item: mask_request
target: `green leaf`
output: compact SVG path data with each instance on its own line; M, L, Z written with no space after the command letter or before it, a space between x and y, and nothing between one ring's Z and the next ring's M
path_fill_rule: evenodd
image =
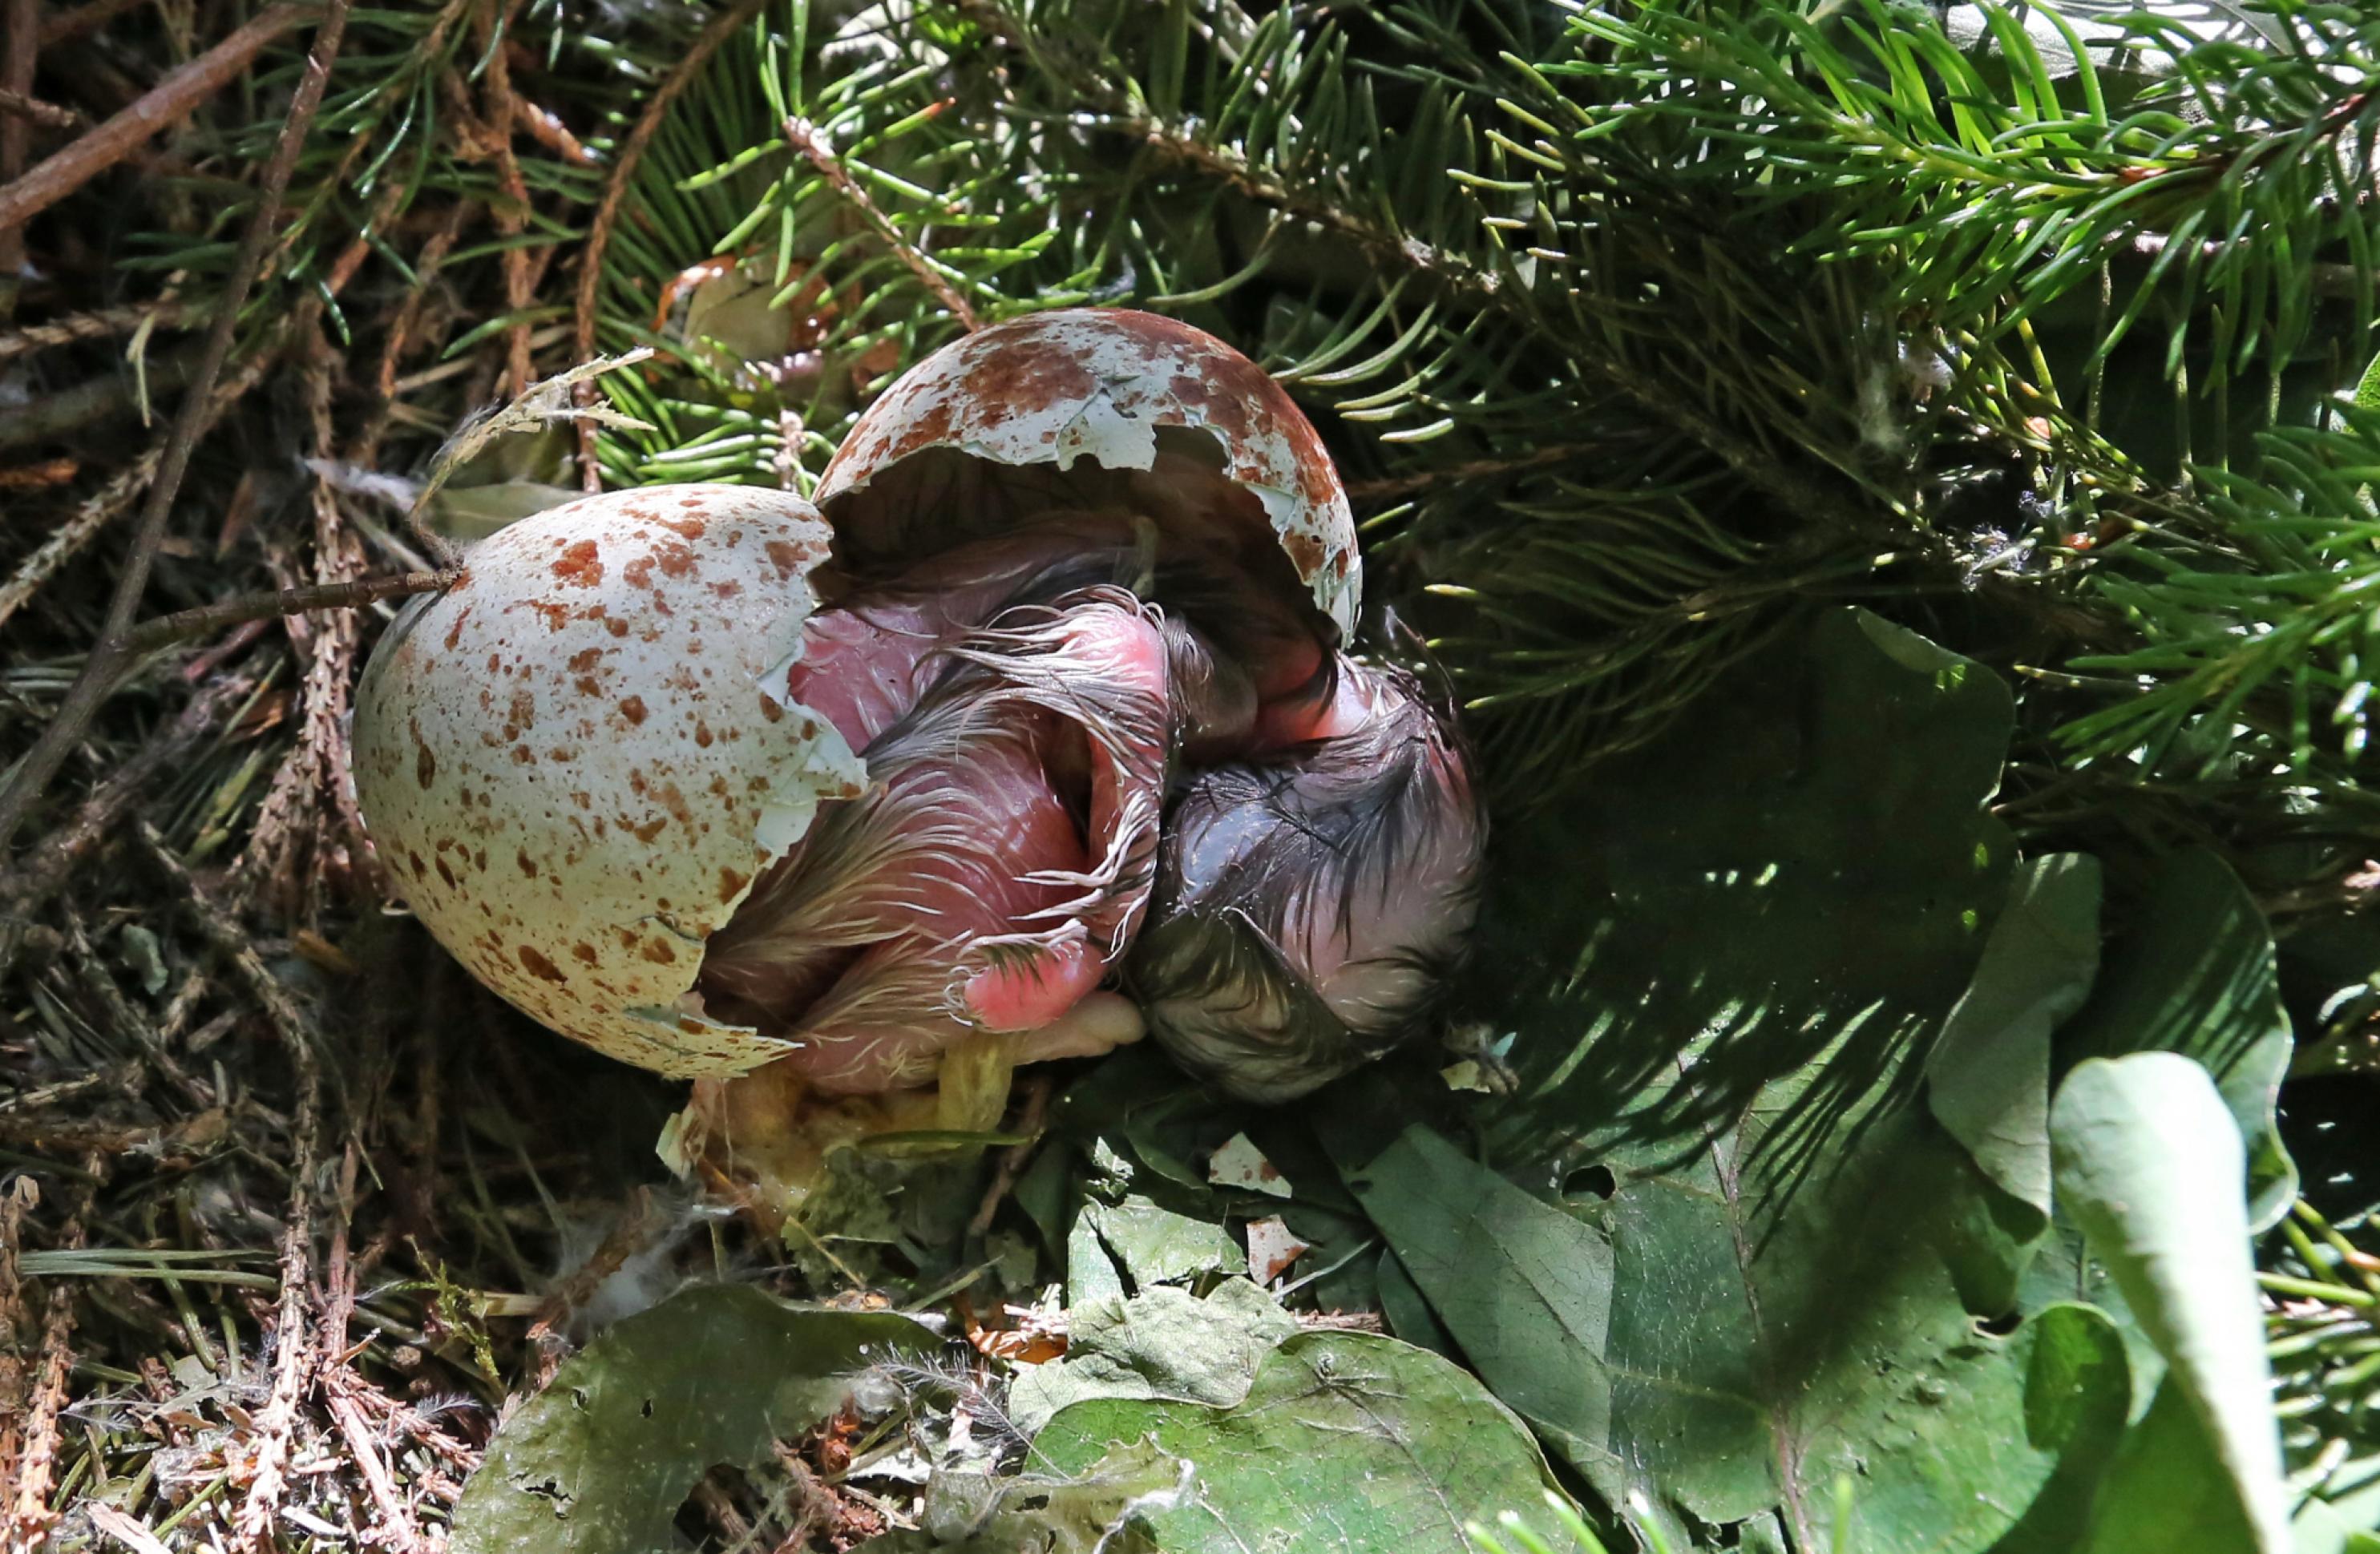
M1767 1084L1803 1074L1833 1044L1850 1048L1820 1080L1834 1102L1847 1102L1935 1028L1965 989L2006 892L2013 842L1983 807L1996 789L2014 716L2008 687L1986 670L1860 610L1837 610L1731 675L1686 711L1660 741L1600 767L1592 805L1507 835L1482 933L1519 987L1512 1062L1524 1079L1522 1095L1490 1119L1488 1156L1500 1162L1548 1159L1552 1173L1594 1162L1656 1170L1728 1127Z
M1123 1444L1150 1438L1160 1451L1196 1464L1196 1479L1184 1503L1145 1514L1159 1547L1172 1554L1241 1554L1253 1548L1292 1548L1318 1554L1470 1554L1462 1526L1515 1506L1537 1504L1549 1484L1542 1459L1520 1421L1460 1368L1426 1351L1387 1338L1316 1331L1293 1338L1267 1356L1245 1402L1224 1410L1184 1402L1092 1401L1063 1409L1035 1439L1035 1451L1059 1473L1079 1472ZM1550 1548L1577 1549L1568 1536L1557 1536Z
M2179 1052L2195 1060L2214 1077L2240 1135L2248 1142L2247 1180L2252 1227L2261 1231L2278 1221L2297 1194L2298 1175L2277 1129L2276 1106L2292 1051L2291 1026L2280 994L2273 939L2260 910L2236 874L2213 852L2192 849L2169 856L2142 894L2142 917L2115 948L2090 1002L2059 1034L2060 1055L2068 1060L2156 1050Z
M1395 1251L1395 1256L1485 1382L1563 1456L1583 1468L1610 1469L1611 1385L1602 1361L1610 1317L1613 1252L1602 1233L1560 1210L1545 1205L1417 1124L1366 1163L1347 1165L1344 1179Z
M2036 1495L2020 1524L1994 1546L1994 1554L2065 1554L2087 1516L2104 1468L2122 1439L2131 1411L2132 1389L2124 1338L2107 1313L2085 1304L2058 1304L2041 1310L2017 1334L2025 1370L2023 1425L2026 1440L2036 1449L2058 1453L2060 1467Z
M1531 866L1503 872L1512 894L1491 901L1489 938L1527 969L1510 1014L1523 1094L1487 1120L1488 1159L1524 1184L1586 1186L1571 1208L1610 1252L1609 1322L1599 1358L1509 1259L1476 1255L1433 1283L1411 1242L1445 1241L1423 1205L1366 1201L1457 1345L1501 1388L1489 1355L1537 1356L1542 1377L1573 1389L1548 1439L1616 1507L1640 1495L1676 1544L1689 1525L1746 1524L1773 1512L1803 1554L1835 1547L1839 1479L1856 1483L1848 1536L1861 1549L1977 1550L2070 1515L2104 1461L2131 1395L2122 1364L2085 1366L2093 1429L2029 1430L2041 1343L2081 1319L2037 1317L1999 1337L1976 1322L2017 1314L2018 1274L2042 1231L2041 1215L1995 1186L1919 1099L1925 1049L1971 985L2007 895L2011 840L1987 812L2013 719L2008 689L1982 667L1857 611L1835 611L1703 698L1658 742L1599 769L1594 806L1506 841ZM1600 1399L1568 1379L1599 1370L1609 1385L1609 1426L1592 1440ZM1553 1420L1522 1379L1510 1402Z
M2180 1382L2170 1378L2156 1392L2145 1414L2125 1438L2089 1509L2077 1547L2082 1554L2232 1554L2270 1548L2250 1525L2242 1501Z
M1148 1197L1133 1193L1113 1205L1095 1201L1085 1204L1078 1226L1087 1225L1140 1291L1158 1284L1186 1282L1203 1276L1245 1274L1245 1254L1221 1224L1169 1208Z
M2079 1064L2061 1085L2051 1116L2058 1193L2170 1367L2159 1396L2177 1395L2196 1420L2262 1553L2276 1554L2288 1545L2288 1496L2269 1397L2271 1382L2241 1189L2245 1161L2238 1130L2222 1097L2200 1063L2174 1052L2151 1051ZM2183 1451L2168 1450L2147 1468L2179 1490L2205 1478ZM2169 1402L2156 1430L2168 1441L2184 1430ZM2109 1528L2102 1540L2124 1536L2130 1529Z
M1070 1403L1096 1398L1168 1399L1226 1406L1244 1398L1260 1362L1272 1348L1299 1330L1295 1322L1264 1291L1244 1278L1222 1281L1202 1300L1172 1286L1155 1286L1128 1300L1077 1304L1068 1310L1067 1354L1062 1361L1022 1368L1010 1393L1009 1411L1019 1428L1030 1434Z
M2019 865L2010 883L2009 899L1986 942L1973 981L1946 1022L1926 1066L1928 1099L1934 1116L1964 1146L1986 1176L2046 1218L2052 1208L2048 1133L2052 1030L2082 1005L2098 969L2100 873L2096 859L2078 855L2057 855Z
M934 1335L904 1317L799 1308L750 1287L713 1285L693 1288L613 1327L562 1366L550 1385L506 1421L456 1506L450 1545L456 1554L502 1554L528 1548L551 1554L638 1554L674 1543L673 1518L699 1478L716 1464L744 1465L766 1457L772 1439L806 1431L844 1405L853 1371L934 1349Z
M1081 1473L1062 1477L1040 1472L1006 1476L977 1472L938 1472L928 1485L917 1528L888 1533L857 1547L873 1554L1146 1554L1151 1546L1128 1524L1136 1512L1180 1499L1191 1482L1187 1465L1145 1440L1121 1444Z
M1068 1293L1073 1304L1121 1298L1152 1286L1247 1272L1245 1253L1225 1227L1217 1196L1203 1187L1186 1191L1171 1172L1149 1168L1102 1136L1087 1139L1087 1172L1079 1187L1082 1195L1067 1233ZM1103 1084L1104 1068L1093 1074L1091 1085Z
M2380 355L2375 355L2359 379L2353 396L2353 402L2360 409L2380 410Z

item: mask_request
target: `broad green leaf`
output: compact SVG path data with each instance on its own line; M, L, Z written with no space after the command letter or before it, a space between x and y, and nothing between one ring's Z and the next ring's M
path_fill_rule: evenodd
M1166 1554L1239 1554L1257 1548L1295 1548L1303 1554L1470 1554L1463 1524L1491 1520L1506 1508L1538 1504L1549 1484L1543 1461L1522 1423L1465 1372L1428 1352L1387 1338L1315 1331L1289 1340L1267 1356L1245 1400L1229 1409L1168 1402L1091 1401L1064 1409L1035 1438L1035 1452L1056 1474L1080 1473L1124 1444L1150 1439L1160 1451L1195 1465L1195 1478L1181 1503L1147 1510L1143 1519ZM1560 1534L1548 1545L1559 1551L1579 1547Z
M2018 1335L2025 1370L2023 1428L2028 1444L2057 1454L2060 1466L2034 1497L2020 1524L1994 1546L1994 1554L2066 1554L2087 1518L2105 1467L2124 1435L2131 1402L2131 1384L2124 1338L2107 1313L2088 1305L2058 1303L2034 1315Z
M1548 1183L1579 1164L1662 1170L1731 1127L1773 1082L1817 1083L1810 1107L1823 1118L1850 1103L1936 1029L1966 988L2006 892L2014 847L2006 828L1986 814L2013 722L2009 689L1986 670L1858 610L1840 610L1740 670L1680 717L1660 741L1599 766L1591 805L1507 831L1482 933L1515 991L1512 1060L1525 1087L1490 1118L1489 1156L1501 1165L1546 1161Z
M1610 1318L1612 1252L1602 1232L1537 1200L1425 1128L1414 1125L1366 1163L1348 1163L1344 1178L1394 1250L1396 1257L1488 1386L1572 1463L1608 1469L1612 1387L1602 1359Z
M1420 1289L1393 1251L1383 1251L1377 1266L1375 1281L1385 1325L1391 1335L1452 1359L1460 1359L1452 1340L1436 1316Z
M1965 1147L1987 1177L2046 1218L2052 1208L2048 1135L2052 1030L2082 1006L2098 969L2100 873L2096 860L2081 855L2058 855L2020 864L2011 880L2009 899L1985 945L1973 982L1953 1008L1926 1063L1927 1093L1933 1115Z
M2129 1374L2104 1317L2024 1316L2017 1280L2042 1232L2042 1215L1995 1185L1923 1103L1924 1057L1974 975L2008 894L2012 839L1987 812L2013 721L2008 688L1984 668L1857 611L1837 611L1740 669L1650 746L1598 767L1591 803L1504 835L1510 867L1487 913L1522 1092L1484 1115L1485 1160L1539 1197L1573 1186L1582 1238L1609 1247L1609 1318L1597 1356L1590 1322L1566 1322L1512 1258L1415 1252L1448 1239L1426 1203L1398 1204L1376 1184L1365 1204L1454 1342L1614 1507L1642 1501L1674 1546L1688 1547L1692 1523L1752 1532L1771 1517L1801 1554L1835 1547L1839 1480L1857 1487L1844 1524L1860 1550L1984 1551L2028 1528L2046 1550L2088 1492L2131 1403ZM2100 1361L2069 1367L2092 1428L2040 1431L2036 1356L2082 1342ZM1389 1143L1341 1159L1352 1181ZM2005 1337L1977 1322L2020 1317Z
M2152 1050L2177 1051L2196 1060L2213 1076L2248 1151L2247 1173L2251 1225L2261 1231L2277 1221L2296 1195L2298 1175L2277 1130L2276 1105L2292 1051L2291 1024L2280 995L2272 934L2244 886L2217 855L2189 849L2167 859L2142 896L2142 917L2113 948L2091 1000L2058 1036L2059 1054L2065 1061Z
M1244 1274L1246 1270L1245 1254L1219 1222L1168 1208L1147 1196L1131 1193L1116 1203L1088 1202L1083 1208L1076 1231L1087 1225L1139 1290L1157 1284L1184 1282L1202 1276Z
M2177 1422L2178 1403L2150 1414L2168 1447L2150 1467L2169 1471L2176 1489L2206 1479L2172 1443L2194 1419L2222 1472L2213 1476L2237 1498L2260 1554L2277 1554L2288 1543L2288 1502L2278 1438L2269 1402L2271 1380L2241 1187L2245 1163L2240 1135L2223 1097L2200 1063L2174 1052L2150 1051L2080 1063L2061 1085L2051 1117L2058 1196L2121 1289L2132 1313L2170 1366L2161 1393L2187 1404L2189 1417ZM2110 1548L2125 1529L2109 1528L2100 1545Z
M870 1554L1146 1554L1152 1545L1130 1523L1135 1513L1184 1497L1192 1481L1190 1466L1143 1440L1120 1445L1081 1473L1062 1477L1037 1471L1009 1476L977 1473L937 1473L928 1486L917 1528L888 1533L857 1547Z
M2171 1376L2158 1390L2147 1412L2125 1438L2090 1507L2076 1548L2083 1554L2237 1554L2270 1548L2250 1525L2238 1489L2225 1471L2182 1386Z
M1204 1276L1245 1274L1245 1254L1224 1226L1219 1197L1201 1182L1186 1189L1179 1177L1189 1175L1187 1166L1155 1171L1135 1154L1128 1157L1104 1135L1087 1139L1086 1171L1077 1187L1081 1196L1067 1235L1069 1296L1074 1303L1119 1298L1157 1284L1187 1282ZM1095 1074L1092 1085L1101 1085L1104 1076Z
M1022 1368L1012 1389L1008 1409L1019 1428L1031 1434L1065 1405L1094 1398L1166 1399L1223 1405L1244 1398L1260 1362L1272 1348L1299 1330L1295 1322L1265 1292L1245 1279L1225 1280L1203 1299L1171 1286L1152 1286L1133 1298L1075 1305L1068 1311L1068 1348L1062 1361Z
M808 1429L844 1405L852 1372L935 1348L931 1333L903 1317L799 1308L750 1287L713 1285L691 1289L613 1327L561 1366L552 1382L506 1421L456 1506L450 1545L455 1553L641 1554L674 1545L673 1518L697 1482L715 1464L743 1465L767 1457L771 1440Z

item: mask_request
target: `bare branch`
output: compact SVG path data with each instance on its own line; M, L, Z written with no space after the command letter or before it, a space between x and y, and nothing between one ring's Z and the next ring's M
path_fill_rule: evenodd
M140 145L190 113L198 104L237 77L268 43L306 21L309 8L285 5L266 11L202 55L163 78L154 88L120 112L0 189L0 234L6 234L133 152ZM336 27L344 23L345 6L334 0L323 23L323 33L335 41Z
M450 587L462 576L457 570L394 574L291 588L241 596L156 617L139 625L126 641L128 654L136 659L179 641L245 622L321 611L358 608L385 600L408 597Z

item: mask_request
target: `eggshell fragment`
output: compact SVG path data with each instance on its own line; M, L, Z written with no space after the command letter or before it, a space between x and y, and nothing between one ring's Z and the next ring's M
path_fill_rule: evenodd
M382 640L358 687L354 732L358 795L379 856L418 917L475 976L539 1022L621 1060L673 1076L736 1074L783 1053L787 1044L706 1017L692 994L708 936L730 917L761 871L802 837L821 802L857 795L866 769L827 721L783 698L784 678L816 601L808 575L829 556L830 530L811 506L788 493L712 484L623 491L574 502L513 524L470 550L461 582L408 608Z
M895 552L916 546L902 530L922 511L994 513L1014 503L1014 493L984 493L919 455L941 448L1002 466L1070 470L1084 461L1107 470L1158 470L1166 428L1206 433L1224 478L1253 497L1317 606L1345 632L1353 631L1360 605L1361 570L1351 509L1334 465L1316 431L1281 385L1254 362L1209 334L1176 321L1134 310L1076 309L1044 311L974 333L919 362L870 407L826 468L815 495L847 545ZM870 486L886 501L844 513L836 504Z

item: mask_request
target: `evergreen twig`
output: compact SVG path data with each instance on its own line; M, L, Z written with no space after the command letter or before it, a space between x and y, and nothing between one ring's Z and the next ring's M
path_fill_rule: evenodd
M806 119L790 116L783 125L784 139L820 172L838 197L858 211L873 231L965 329L971 334L981 326L975 309L919 247L906 238L852 176L820 128Z
M580 254L578 280L574 301L573 362L586 362L596 351L599 293L604 257L638 166L677 97L696 79L717 49L758 15L768 0L736 0L733 6L711 19L650 95L639 117L620 148L589 226L587 241ZM601 491L601 477L594 448L594 423L581 420L577 431L579 473L583 489L590 493ZM574 402L583 407L592 403L592 383L574 388Z

